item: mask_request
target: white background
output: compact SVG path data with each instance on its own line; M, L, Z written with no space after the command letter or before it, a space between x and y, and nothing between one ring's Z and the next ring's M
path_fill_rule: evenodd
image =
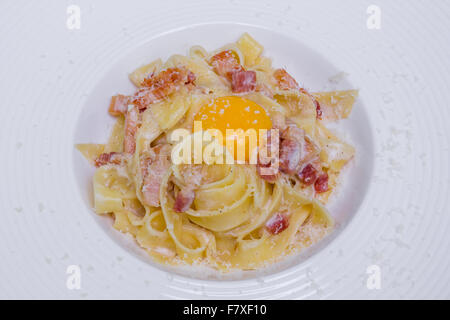
M450 26L450 4L446 1L225 1L96 1L41 1L2 1L0 5L0 108L3 120L0 128L1 166L0 189L0 298L298 298L446 298L450 298L450 213L449 130L450 110L450 72L448 31ZM176 28L207 22L237 22L262 26L294 37L319 53L335 66L349 74L348 79L358 87L373 129L375 152L374 175L362 206L345 231L326 248L290 273L237 282L199 281L170 274L152 267L131 255L106 236L85 208L73 178L72 157L75 126L87 95L112 65L131 49L138 47L151 37ZM68 290L66 286L66 268L74 263L82 269L81 290ZM367 7L373 3L381 8L381 30L370 30L366 27ZM81 7L81 30L68 30L66 9L71 3ZM368 290L366 267L376 264L381 269L381 290Z

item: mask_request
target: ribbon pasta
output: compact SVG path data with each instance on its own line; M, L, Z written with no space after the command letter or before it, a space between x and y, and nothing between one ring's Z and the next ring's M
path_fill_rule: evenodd
M213 52L209 52L198 46L192 47L187 56L173 55L164 63L160 58L130 73L130 79L139 89L146 79L163 70L183 66L195 74L195 91L183 86L160 101L156 101L140 113L140 122L135 135L135 152L124 156L120 163L107 163L98 167L93 177L95 210L99 214L108 214L114 216L114 228L122 232L132 234L140 246L159 262L170 264L205 264L224 272L236 269L247 270L263 267L315 243L332 230L333 222L324 205L335 186L343 166L351 160L355 152L352 146L342 141L325 127L326 121L335 121L348 117L357 95L355 90L313 93L295 89L280 89L273 77L274 70L270 59L262 55L263 47L248 34L244 34L238 41ZM152 154L155 146L166 145L174 152L180 150L180 145L171 140L171 133L180 128L186 129L189 133L183 143L193 143L194 139L203 137L204 132L193 132L193 118L204 104L218 97L234 95L229 79L218 74L210 62L214 55L225 50L231 52L243 68L255 72L257 86L264 87L266 91L256 89L239 95L262 106L274 123L276 117L280 117L288 123L292 123L303 130L310 144L319 150L316 161L329 178L327 191L320 194L314 191L314 187L302 184L297 177L282 173L274 183L261 178L254 164L227 164L218 160L228 152L222 145L214 146L223 151L201 164L179 164L172 162L163 170L158 187L159 205L149 205L145 199L145 180L146 168L142 159L161 156ZM84 156L94 164L102 153L123 153L123 143L126 138L126 123L124 116L119 116L107 144L81 144L77 146ZM192 205L183 212L177 212L174 207L178 195L193 184L187 172L194 167L203 173L201 183L197 185ZM288 222L281 231L272 232L266 225L281 212ZM316 114L318 103L323 109L323 118L318 118Z

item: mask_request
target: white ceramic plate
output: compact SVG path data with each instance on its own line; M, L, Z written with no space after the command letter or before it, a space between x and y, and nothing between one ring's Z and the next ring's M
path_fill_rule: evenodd
M444 106L450 97L444 86L450 79L449 64L444 55L450 49L444 34L449 7L443 2L430 9L413 1L407 9L386 1L380 4L382 26L381 30L369 30L366 25L368 5L354 1L336 8L329 1L317 4L288 1L233 1L229 2L193 1L189 5L176 1L165 4L142 2L119 5L100 0L94 5L81 1L81 30L70 30L65 26L67 5L51 3L2 4L0 24L5 37L1 39L2 92L4 124L0 129L2 148L7 156L0 161L5 171L0 186L3 217L0 227L2 256L0 296L11 298L314 298L450 298L450 260L447 254L450 242L447 232L450 221L447 197L450 193L449 160L449 110ZM105 142L112 122L106 111L111 94L132 92L127 74L136 67L157 57L165 58L174 53L185 54L191 45L201 45L210 50L235 40L242 32L248 32L265 46L265 52L276 66L285 67L310 90L360 88L360 97L350 118L336 128L357 147L357 156L329 208L339 225L332 235L303 254L288 259L266 270L228 275L219 279L216 273L189 269L168 269L152 263L132 241L111 229L109 220L97 216L92 212L91 177L93 171L72 146L77 142ZM67 285L69 266L80 266L82 288L71 290ZM380 289L373 289L366 284L374 269L379 271ZM426 28L415 27L419 21ZM29 12L43 12L33 16Z
M248 25L223 23L197 25L166 33L150 40L145 44L128 53L108 71L89 96L82 109L76 126L73 144L90 142L103 143L107 140L116 119L106 112L111 96L118 93L132 94L136 89L125 75L137 67L150 62L159 57L166 59L172 54L187 54L190 47L197 44L204 46L208 51L212 51L228 43L234 42L245 30L265 45L266 54L272 58L274 65L284 66L297 79L314 92L320 91L330 85L329 78L340 71L324 59L320 55L294 39L269 30ZM298 257L272 267L268 270L261 270L254 272L224 274L197 268L169 268L173 272L198 278L229 279L245 279L281 271L284 268L296 266L302 261L338 235L356 212L365 196L371 178L374 153L370 125L360 98L350 118L339 123L337 127L357 149L357 157L347 168L342 180L342 184L328 207L336 222L336 228L326 240ZM92 213L93 204L92 189L92 178L94 169L78 151L74 150L73 166L75 179L77 180L79 191L86 205L86 212ZM94 216L106 232L125 248L129 248L140 257L144 256L146 261L150 261L144 250L139 249L136 244L131 244L128 238L111 228L111 221L110 217ZM338 88L349 89L356 87L343 79ZM219 40L217 33L222 35Z

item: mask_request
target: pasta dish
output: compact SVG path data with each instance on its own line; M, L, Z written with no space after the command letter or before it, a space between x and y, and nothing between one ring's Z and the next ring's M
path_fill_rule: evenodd
M131 95L117 94L111 98L108 113L117 119L107 144L78 144L77 149L97 168L93 177L94 205L97 214L110 215L114 220L114 228L133 236L139 245L157 262L174 265L207 265L223 272L254 269L263 267L310 246L326 236L333 228L333 221L325 206L336 186L342 169L354 157L355 149L331 132L325 125L348 117L358 94L356 90L321 92L311 92L298 83L284 68L273 68L271 59L263 55L263 46L245 32L236 42L209 53L200 46L193 46L186 55L174 55L164 62L160 59L140 67L128 76L137 89Z

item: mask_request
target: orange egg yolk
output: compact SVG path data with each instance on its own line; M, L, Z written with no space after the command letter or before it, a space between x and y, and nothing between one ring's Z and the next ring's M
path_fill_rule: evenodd
M261 106L250 100L237 96L227 96L218 98L203 106L195 116L193 121L201 121L202 130L213 129L220 130L225 140L236 140L236 138L227 134L227 130L236 130L241 129L245 132L249 129L255 130L257 139L259 142L259 130L264 129L268 130L272 128L272 123L270 118L266 111ZM248 161L250 157L249 144L247 139L245 146L245 160ZM240 147L238 142L235 141L233 150L228 149L233 154L235 159L237 159L237 154L236 150ZM227 142L227 147L230 145Z

